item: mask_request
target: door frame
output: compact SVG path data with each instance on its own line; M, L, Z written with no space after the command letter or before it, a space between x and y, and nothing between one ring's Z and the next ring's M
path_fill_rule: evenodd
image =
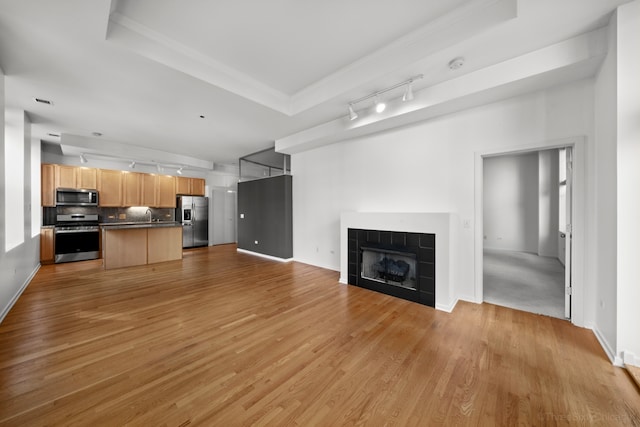
M573 191L571 197L572 202L573 252L571 267L572 284L571 315L570 322L578 326L585 326L584 315L584 277L586 253L585 236L586 221L585 210L585 194L586 139L583 135L574 137L543 141L517 147L513 146L480 151L474 153L474 213L475 223L474 246L474 279L475 285L474 294L475 302L483 303L483 248L484 244L483 201L483 158L492 156L524 153L564 147L573 147Z

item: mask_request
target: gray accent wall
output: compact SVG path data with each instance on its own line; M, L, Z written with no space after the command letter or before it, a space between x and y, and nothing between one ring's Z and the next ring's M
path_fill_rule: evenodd
M288 259L293 257L292 234L292 176L287 175L266 178L238 183L238 248L279 258Z

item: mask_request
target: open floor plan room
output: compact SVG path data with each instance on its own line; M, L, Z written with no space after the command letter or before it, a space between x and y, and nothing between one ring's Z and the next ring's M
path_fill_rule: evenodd
M624 370L612 365L591 331L565 321L488 304L458 303L452 314L354 286L339 284L336 272L296 262L282 263L236 252L235 244L186 251L183 260L105 271L98 260L43 266L0 326L0 425L288 425L313 426L364 425L565 425L569 424L640 425L640 401L638 389Z

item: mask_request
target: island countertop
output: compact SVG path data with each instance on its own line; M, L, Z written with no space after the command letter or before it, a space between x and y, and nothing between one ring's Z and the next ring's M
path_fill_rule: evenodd
M120 229L150 228L169 227L180 227L183 225L179 222L171 221L154 221L152 222L118 222L102 223L99 225L105 229L111 230Z

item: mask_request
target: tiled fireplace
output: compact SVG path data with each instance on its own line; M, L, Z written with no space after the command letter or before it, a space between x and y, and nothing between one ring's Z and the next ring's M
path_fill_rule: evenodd
M435 249L436 238L435 234L348 228L348 283L408 300L435 307Z
M451 260L454 255L459 256L458 247L454 244L459 230L459 218L452 213L392 212L342 212L340 220L340 283L363 287L421 303L445 311L451 311L455 304L453 285L457 272L453 269Z

